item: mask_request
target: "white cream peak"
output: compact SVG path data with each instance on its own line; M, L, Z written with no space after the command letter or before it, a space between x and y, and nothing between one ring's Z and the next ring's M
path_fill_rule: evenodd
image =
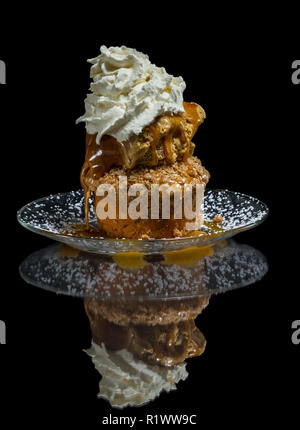
M104 344L98 345L93 342L91 348L86 351L91 357L95 367L102 376L100 383L100 391L98 397L106 399L113 407L122 408L129 406L137 406L145 404L159 396L162 391L167 391L175 390L178 382L187 378L186 363L179 364L169 368L156 365L149 365L140 360L136 359L130 352L124 349L116 351L109 351Z
M128 140L133 135L137 135L159 115L168 114L176 114L184 112L183 105L183 92L185 88L185 83L181 77L175 77L167 73L165 69L157 67L150 62L148 56L135 50L124 46L118 47L111 47L101 46L100 50L101 54L95 58L87 60L92 64L90 74L93 81L90 87L90 92L85 100L85 114L78 119L75 123L86 122L86 129L89 134L97 134L97 144L103 135L109 135L121 142Z

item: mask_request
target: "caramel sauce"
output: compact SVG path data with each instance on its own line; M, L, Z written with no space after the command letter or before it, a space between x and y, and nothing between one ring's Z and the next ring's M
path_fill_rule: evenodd
M135 149L135 142L131 140L123 142L118 142L113 136L104 135L98 144L96 141L96 134L92 135L86 134L86 148L85 161L82 168L80 178L85 197L85 210L86 230L89 231L89 223L88 219L89 209L89 198L96 190L98 186L100 178L114 166L121 166L131 170L138 162L138 153ZM166 159L170 162L174 162L174 152L172 146L172 139L176 134L180 137L182 144L186 145L184 156L185 162L192 152L191 147L191 140L202 120L198 110L198 105L194 103L183 102L183 106L185 111L184 115L164 115L163 118L168 124L168 131L165 136L161 136L159 121L161 117L156 119L148 128L152 138L151 145L152 156L151 165L156 166L159 162L157 150L157 146L161 138L163 139L163 148ZM193 129L190 137L186 135L183 125L183 116L192 124Z
M162 255L167 256L168 263L164 264L182 264L187 265L192 264L193 259L199 259L201 254L207 252L212 252L211 250L207 250L209 247L199 247L189 248L182 250L165 253ZM106 237L104 233L98 230L89 224L77 224L75 225L71 225L60 234L64 235L75 236L85 238L99 238ZM218 236L224 232L222 226L212 221L204 221L205 230L196 230L187 232L186 237L193 237L212 238ZM119 253L122 254L129 254L126 258L128 268L135 266L135 262L130 263L130 253ZM207 254L203 256L210 255L211 254ZM186 263L183 261L186 260Z
M140 359L151 364L155 364L165 366L172 366L182 362L187 358L193 357L199 355L204 351L206 344L205 338L195 325L194 316L190 316L189 320L183 320L177 323L159 324L152 326L150 325L138 324L119 325L105 319L95 306L94 300L86 299L84 303L87 314L90 321L91 328L94 341L99 345L103 342L109 350L119 350L124 348L131 352ZM166 302L166 308L173 305Z
M85 191L96 191L99 179L114 165L122 165L123 163L121 147L118 141L112 137L107 135L103 136L99 144L96 141L96 135L92 135L86 134L86 150L85 161L81 171L81 184Z
M187 267L193 265L203 258L207 256L214 256L214 251L212 246L207 246L205 247L198 247L188 248L181 250L175 251L171 251L163 253L164 259L163 265L179 264Z
M61 233L62 235L75 236L85 238L96 238L103 237L103 233L98 230L89 224L88 225L84 224L78 224L74 225L71 225L65 230Z
M223 232L224 230L221 225L221 223L219 224L214 221L204 221L204 225L207 229L207 233L206 231L207 236L217 236Z
M164 153L167 160L170 161L172 160L172 134L169 134L165 137L164 142Z
M117 325L104 319L100 315L94 316L87 310L90 320L93 337L93 340L99 345L103 342L107 348L111 350L120 350L125 348L130 351L140 359L147 361L152 364L167 366L172 366L182 362L186 359L200 355L204 350L206 342L204 338L195 325L194 320L183 321L178 324L167 325L162 331L163 326L133 326L135 325L123 326ZM151 359L147 354L152 348L153 353Z
M149 127L149 131L152 137L151 146L152 155L152 159L151 162L152 166L156 166L158 163L158 156L156 148L158 144L160 135L159 130L159 128L156 123L152 123Z
M144 256L145 254L137 252L126 252L122 253L117 253L113 255L113 261L121 267L125 269L133 270L137 270L147 265L147 261L144 260Z
M174 347L176 340L176 335L175 330L173 330L167 334L166 339L166 345L167 349L172 350Z
M155 363L164 365L165 366L172 366L182 362L187 358L189 358L201 355L204 350L206 342L202 335L197 328L193 320L186 320L188 321L183 321L178 324L171 324L171 328L169 327L164 340L162 336L160 336L161 332L158 326L153 327L154 337L153 349L155 357Z
M211 238L216 237L220 235L225 231L220 222L220 224L219 224L214 221L209 221L205 220L203 224L205 228L205 229L196 230L188 232L187 233L185 237L196 236L198 236L204 238Z
M75 258L79 256L80 251L65 244L61 244L57 252L57 255L61 257L68 257Z

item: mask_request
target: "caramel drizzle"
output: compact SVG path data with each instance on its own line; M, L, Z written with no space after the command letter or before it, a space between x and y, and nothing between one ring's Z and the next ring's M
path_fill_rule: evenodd
M185 152L184 157L187 158L186 156L190 155L191 142L187 137L180 117L175 116L169 118L170 126L165 136L160 136L160 123L156 122L150 125L149 130L152 136L151 146L152 150L152 165L155 166L158 164L158 158L157 149L160 139L163 139L163 149L165 157L168 162L172 162L173 158L172 140L173 140L175 134L179 132L181 141L184 144L188 144Z
M85 214L86 228L89 229L89 201L91 194L91 190L87 188L88 189L84 190L84 208Z
M159 128L156 123L152 123L149 127L149 130L152 136L151 146L152 154L152 160L151 162L152 166L156 166L158 163L158 156L156 147L157 147L159 140Z
M187 320L181 322L179 325L173 324L171 330L166 335L165 343L162 346L159 339L160 331L156 325L153 329L154 333L154 343L153 348L158 364L167 353L169 365L176 363L183 362L187 358L197 356L202 354L204 345L193 320ZM186 333L186 335L179 347L176 343L178 335L181 330Z
M85 218L86 224L86 229L90 230L89 219L89 199L95 192L98 186L100 178L114 166L123 166L128 169L132 169L138 161L137 156L130 159L128 153L128 149L131 145L130 141L119 142L111 136L104 135L98 145L96 141L96 135L92 135L86 134L86 150L85 161L81 171L81 184L84 191ZM185 112L183 115L169 115L167 118L170 124L167 133L161 137L160 130L159 118L149 126L149 131L152 136L151 147L152 158L151 165L156 166L159 161L157 149L160 139L163 139L163 148L164 154L168 162L173 162L173 153L172 142L173 138L177 133L182 143L187 146L183 158L184 162L191 154L191 140L203 119L199 113L197 104L185 102L183 104ZM183 116L193 124L193 132L190 137L186 134L183 124Z
M130 324L126 326L116 324L105 319L98 310L97 299L85 299L84 303L86 312L90 321L94 341L98 344L104 343L108 349L115 350L119 350L124 348L132 352L139 358L143 357L143 360L165 366L171 366L184 361L185 359L200 355L204 350L206 343L204 338L200 331L196 327L193 319L182 321L178 323L172 323L164 325L147 326ZM153 347L153 355L151 359L147 358L147 354ZM166 302L165 308L170 305Z

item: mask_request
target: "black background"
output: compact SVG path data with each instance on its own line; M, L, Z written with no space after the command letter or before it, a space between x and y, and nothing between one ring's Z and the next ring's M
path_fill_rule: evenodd
M7 324L7 345L0 351L0 416L13 406L15 413L8 416L13 423L40 426L46 422L54 425L71 424L98 426L107 414L144 417L148 414L175 413L196 414L199 425L230 425L241 428L244 424L275 423L282 419L286 425L296 419L299 396L299 347L291 343L292 321L300 318L297 270L298 211L297 205L300 85L292 85L290 64L300 56L296 46L296 34L283 29L285 18L274 23L271 18L245 20L245 10L238 18L224 16L219 25L213 17L199 14L189 5L187 17L175 8L163 17L158 7L153 15L142 9L133 20L129 4L126 15L112 3L108 11L92 9L75 20L74 15L35 10L35 17L28 11L19 22L12 20L7 28L1 27L0 58L7 64L7 85L0 85L2 206L2 279L0 293L0 318ZM18 266L28 254L49 244L49 240L35 235L16 225L16 211L27 202L49 194L79 188L79 173L83 161L85 129L74 122L84 111L84 100L90 84L88 59L97 55L101 44L108 46L127 45L148 54L152 62L176 76L182 75L187 85L183 98L202 104L208 116L194 139L198 155L211 174L210 187L230 189L252 195L264 201L270 208L270 216L264 224L239 236L237 240L261 250L268 258L270 270L263 280L249 287L212 298L209 306L197 321L208 342L204 355L188 362L189 380L179 384L178 391L166 394L145 407L120 411L112 410L106 402L97 400L99 377L90 360L81 350L90 346L89 326L80 300L55 295L25 284L18 275Z

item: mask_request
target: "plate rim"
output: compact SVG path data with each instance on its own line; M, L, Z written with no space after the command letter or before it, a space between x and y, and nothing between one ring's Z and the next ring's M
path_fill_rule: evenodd
M193 236L189 236L170 238L158 238L160 239L152 238L142 239L112 238L100 237L92 238L88 237L72 236L64 234L54 233L47 230L30 225L22 220L22 214L28 206L42 201L48 198L52 198L69 194L73 192L78 192L83 191L80 189L48 195L32 201L21 207L17 212L17 220L20 225L26 229L37 234L58 240L58 237L64 239L68 240L71 238L80 239L91 242L98 243L105 241L114 243L118 242L125 243L123 242L138 243L149 243L153 242L158 243L162 243L178 241L183 242L195 239L201 241L201 237ZM231 237L241 232L249 230L263 223L269 217L269 207L263 202L257 198L247 194L227 189L217 188L206 188L205 192L208 191L220 191L245 197L251 200L254 200L264 207L265 211L264 215L258 221L254 222L222 232L212 238L215 242L219 240L218 237L221 239L225 238L225 235L230 233Z

